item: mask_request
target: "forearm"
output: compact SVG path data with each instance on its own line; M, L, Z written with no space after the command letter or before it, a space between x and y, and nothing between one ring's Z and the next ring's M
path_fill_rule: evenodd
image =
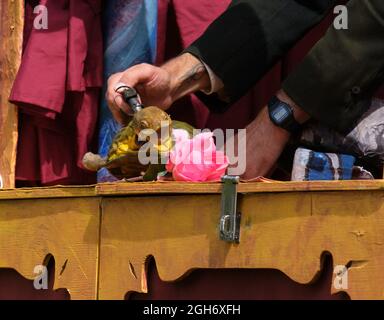
M268 176L271 172L271 170L274 166L290 137L290 133L287 131L274 125L270 120L267 106L266 108L265 106L260 112L255 120L246 127L246 163L247 165L245 174L241 177L244 179L252 179L261 176Z
M175 101L182 97L194 92L204 90L209 90L211 85L209 76L207 71L203 63L198 59L191 54L185 53L171 60L162 66L171 76L171 92L172 100Z
M242 177L244 179L252 179L259 176L268 176L274 166L290 137L291 133L284 129L275 125L270 118L267 106L265 106L258 115L246 128L246 141L241 142L236 140L242 136L240 136L234 140L234 146L242 145L246 145L246 171ZM288 104L292 107L294 115L296 121L302 124L309 119L309 115L302 110L282 89L276 95L280 100Z
M185 50L195 55L205 62L224 83L226 95L230 98L230 102L236 101L262 77L279 58L286 53L288 49L302 37L308 29L320 21L334 2L334 0L313 0L309 1L297 0L235 0L225 13L215 21L198 40Z

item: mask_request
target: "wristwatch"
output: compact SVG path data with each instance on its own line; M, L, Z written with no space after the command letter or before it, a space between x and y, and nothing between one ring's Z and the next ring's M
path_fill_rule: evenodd
M293 110L291 106L286 103L281 101L275 95L268 104L269 116L271 120L275 125L284 129L292 133L298 132L301 128L301 125L295 120Z

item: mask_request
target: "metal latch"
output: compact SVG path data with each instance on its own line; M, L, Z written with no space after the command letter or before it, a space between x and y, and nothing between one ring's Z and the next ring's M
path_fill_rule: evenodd
M240 231L240 219L241 215L237 211L237 186L240 180L239 176L223 176L222 179L223 187L222 192L221 205L220 232L220 239L228 242L235 243L239 243Z

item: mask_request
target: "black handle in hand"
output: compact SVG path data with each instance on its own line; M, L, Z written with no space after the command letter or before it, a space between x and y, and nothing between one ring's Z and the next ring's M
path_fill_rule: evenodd
M133 88L127 86L122 89L124 89L121 93L124 100L132 109L134 113L136 113L143 109L143 105L140 103L137 91Z

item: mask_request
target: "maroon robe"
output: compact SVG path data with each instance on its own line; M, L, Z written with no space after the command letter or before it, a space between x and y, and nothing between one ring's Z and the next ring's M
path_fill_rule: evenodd
M82 169L81 162L83 155L93 147L96 129L100 92L103 83L102 74L102 61L101 0L41 0L40 4L48 6L48 30L38 30L33 27L33 21L37 15L33 14L33 8L39 2L30 0L26 3L26 19L23 57L21 65L11 93L10 100L18 105L20 110L19 135L16 170L16 179L20 185L86 184L95 182L95 175Z

